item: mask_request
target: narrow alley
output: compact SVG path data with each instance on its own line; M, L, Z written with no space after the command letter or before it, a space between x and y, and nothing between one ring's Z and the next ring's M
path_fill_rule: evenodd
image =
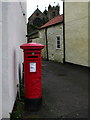
M43 96L42 105L41 109L37 112L31 112L27 111L25 112L23 107L23 110L21 114L22 118L59 118L88 118L88 68L71 64L65 63L66 64L62 64L55 62L43 60L42 66L43 70L42 72L43 76L42 81Z

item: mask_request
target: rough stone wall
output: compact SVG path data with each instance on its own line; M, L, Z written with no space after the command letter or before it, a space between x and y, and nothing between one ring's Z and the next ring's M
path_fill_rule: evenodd
M54 7L50 6L48 8L48 18L49 20L53 18L54 17L59 15L60 7L61 6L52 6ZM53 13L55 13L54 15L53 17Z
M86 2L74 2L76 3L72 2L73 3L68 2L66 3L65 4L65 61L68 62L81 65L88 66L88 3Z
M62 23L54 26L52 26L47 28L47 34L48 48L48 59L54 61L60 62L63 63L64 52L63 51L63 24ZM44 49L42 50L42 54L43 58L46 58L47 60L47 56L46 43L46 37L45 32L46 28L42 29L39 31L39 38L37 39L33 39L33 42L41 43L41 44L45 45ZM56 37L57 35L61 35L61 48L59 49L56 48Z
M45 29L43 29L39 31L39 33L40 43L44 45L45 46L43 50L42 49L42 54L43 58L47 58L46 47L46 40Z
M56 61L63 63L63 55L64 57L63 52L63 24L60 24L47 28L47 34L48 48L48 56L49 60ZM42 51L42 55L44 59L45 57L47 59L46 41L45 29L41 29L39 32L39 39L38 40L36 39L32 40L34 41L42 44L46 46L44 48ZM57 35L61 35L61 48L60 49L56 49L56 37Z
M41 29L39 32L39 38L34 39L31 41L42 44L45 46L43 50L42 48L42 56L43 58L47 58L46 55L47 57L46 52L46 42L45 29Z
M48 55L49 59L50 60L57 61L63 63L63 24L58 24L60 25L56 25L51 27L47 29L47 33L48 45L48 53L49 57ZM56 37L57 35L61 35L61 48L59 49L56 48Z

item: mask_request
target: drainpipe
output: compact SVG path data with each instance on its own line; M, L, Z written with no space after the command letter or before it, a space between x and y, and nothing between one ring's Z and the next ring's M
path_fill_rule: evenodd
M45 28L45 32L46 44L46 49L47 61L48 59L48 45L47 34L47 28Z
M63 63L65 63L65 1L63 1L63 50L64 54Z

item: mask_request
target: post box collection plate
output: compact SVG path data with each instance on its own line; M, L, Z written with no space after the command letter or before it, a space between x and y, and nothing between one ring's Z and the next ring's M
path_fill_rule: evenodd
M36 62L30 62L30 72L36 72Z

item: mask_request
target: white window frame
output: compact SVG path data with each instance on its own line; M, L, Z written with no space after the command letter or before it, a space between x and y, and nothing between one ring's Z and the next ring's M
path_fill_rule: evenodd
M56 35L56 49L60 49L61 49L61 39L61 35ZM59 43L60 47L60 48L58 47L57 47L57 37L59 37L60 39L60 45Z

